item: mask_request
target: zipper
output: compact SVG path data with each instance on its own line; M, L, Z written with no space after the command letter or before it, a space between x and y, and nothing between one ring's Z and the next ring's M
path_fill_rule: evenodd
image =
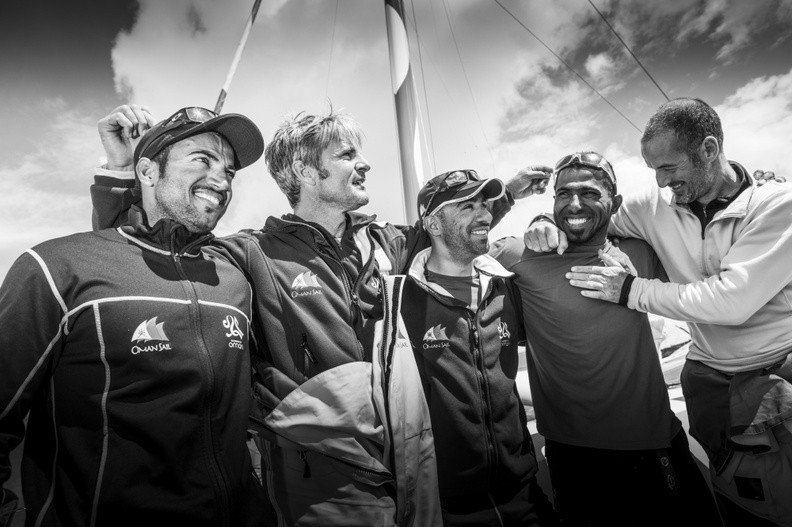
M230 518L230 490L215 451L213 438L211 404L215 389L215 372L211 366L210 353L202 336L200 306L198 302L198 295L193 284L185 272L182 265L182 257L195 242L186 246L179 253L175 249L175 230L171 234L171 250L175 267L180 277L183 289L191 301L188 307L191 323L199 358L207 379L203 402L203 432L204 440L212 454L209 459L209 472L219 503L219 519L222 525L228 525Z
M484 359L480 344L479 330L474 316L468 311L468 322L471 329L472 339L473 359L481 393L481 405L483 413L484 426L488 461L488 469L490 482L494 482L496 476L495 471L497 464L497 454L494 444L494 439L495 435L492 422L492 416L489 405L489 393L484 370Z

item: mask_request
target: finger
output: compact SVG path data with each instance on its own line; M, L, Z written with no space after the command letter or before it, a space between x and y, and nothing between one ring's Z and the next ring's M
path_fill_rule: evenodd
M568 239L565 233L559 229L558 232L558 239L557 254L562 255L568 247Z
M569 282L572 286L584 289L595 290L601 290L604 286L600 283L595 281L587 280L570 280Z
M608 266L614 267L625 268L621 263L612 256L601 250L599 255L602 261Z

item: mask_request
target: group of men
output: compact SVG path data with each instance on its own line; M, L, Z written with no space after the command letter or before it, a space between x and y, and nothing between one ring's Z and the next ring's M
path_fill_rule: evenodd
M788 365L792 342L789 293L792 271L782 265L792 240L792 189L773 182L760 187L739 164L726 162L718 114L698 99L679 99L662 106L650 120L641 142L644 157L660 185L643 196L618 196L614 169L599 153L575 152L549 167L529 167L506 184L463 169L444 173L426 183L416 200L420 219L415 226L396 226L353 212L368 203L360 128L346 114L298 115L283 123L267 146L249 118L185 107L158 124L142 106L120 106L98 124L109 162L91 187L96 231L42 243L19 258L0 287L0 328L0 362L0 483L9 480L9 453L26 437L22 476L29 525L123 525L188 521L194 525L658 525L683 522L699 525L789 525L792 478ZM692 432L709 454L714 499L690 452L685 433L671 409L646 311L691 322L693 345L682 377ZM235 173L262 156L294 213L267 220L265 227L218 239L210 234L230 202ZM489 231L517 199L542 191L554 172L555 208L551 219L533 222L525 237L489 243ZM552 504L536 481L537 461L515 380L521 343L525 341L531 392L553 486ZM261 478L253 476L246 441L253 432L262 460ZM645 240L608 241L608 233Z

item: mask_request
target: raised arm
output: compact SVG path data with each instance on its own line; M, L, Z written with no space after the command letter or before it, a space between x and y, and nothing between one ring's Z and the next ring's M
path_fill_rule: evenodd
M106 165L97 169L94 182L90 189L93 208L92 225L95 230L117 226L125 221L127 210L141 199L136 188L133 161L134 149L143 133L156 123L147 108L135 105L122 105L100 120L97 126L101 142L105 150L107 161Z

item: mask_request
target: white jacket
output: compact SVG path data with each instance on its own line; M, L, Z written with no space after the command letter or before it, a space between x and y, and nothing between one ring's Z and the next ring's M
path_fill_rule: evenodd
M693 342L688 357L724 372L739 372L772 365L792 351L792 185L770 182L759 187L740 165L732 162L732 167L751 181L751 185L724 209L718 212L702 233L700 220L685 206L676 204L672 191L652 185L641 193L625 196L624 204L612 220L611 229L612 234L641 238L650 243L657 253L673 283L637 278L632 285L628 304L631 308L689 322Z

